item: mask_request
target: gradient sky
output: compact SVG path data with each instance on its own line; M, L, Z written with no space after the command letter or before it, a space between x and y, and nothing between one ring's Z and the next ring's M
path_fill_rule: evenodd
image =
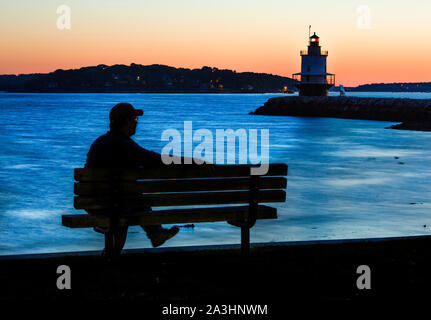
M306 48L308 39L308 24L320 36L323 49L329 51L328 72L337 73L337 83L348 86L374 82L431 82L431 42L429 36L431 32L431 0L411 0L407 1L389 0L357 1L352 0L300 1L278 0L61 0L0 0L0 74L13 74L43 72L101 64L163 64L177 67L196 68L207 66L243 71L262 72L287 76L300 71L300 61L299 50ZM71 30L57 30L57 7L63 4L71 7ZM371 29L360 29L357 25L358 17L357 8L361 5L368 5L371 13Z

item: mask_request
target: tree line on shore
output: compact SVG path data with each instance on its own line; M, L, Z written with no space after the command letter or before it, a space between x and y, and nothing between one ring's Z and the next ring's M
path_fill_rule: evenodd
M59 69L51 73L44 74L12 75L0 75L0 90L11 91L38 92L212 92L216 93L227 92L249 93L270 92L282 92L286 90L293 90L295 82L293 79L270 74L246 72L238 73L232 70L220 69L205 66L200 69L177 68L163 65L153 65L145 66L132 63L130 66L124 65L107 66L102 64L97 66L84 67L79 69L63 70Z

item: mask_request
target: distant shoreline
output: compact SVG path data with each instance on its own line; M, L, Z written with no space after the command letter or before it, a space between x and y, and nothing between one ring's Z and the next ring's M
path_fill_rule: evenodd
M236 91L232 90L216 91L206 90L208 91L189 91L185 90L181 91L167 91L159 90L149 91L127 90L110 91L96 90L74 90L66 91L68 90L50 91L41 91L19 90L0 90L0 93L56 93L61 94L66 93L70 94L77 93L111 93L115 94L122 93L126 93L133 94L131 93L144 94L282 94L287 96L291 96L296 94L299 92L295 91L294 93L286 93L279 91ZM349 95L349 93L353 94L360 93L368 93L373 94L378 93L391 94L410 93L415 94L413 93L431 94L431 91L379 91L356 90L352 91L346 91L346 97L355 97ZM330 93L339 93L339 90L330 90Z
M264 73L244 72L205 66L200 69L177 68L164 65L142 65L133 63L129 65L118 64L110 66L102 64L98 65L66 70L59 69L53 72L15 75L9 74L0 75L0 90L8 92L43 93L181 93L281 93L291 90L295 91L296 80L285 76ZM431 93L431 82L405 82L403 83L375 83L359 85L355 87L345 87L345 92L412 92ZM339 86L332 87L330 92L339 92Z
M141 65L133 63L129 65L114 65L110 66L101 64L96 66L83 67L79 69L59 70L44 74L0 75L0 90L19 92L37 92L62 93L67 92L116 93L120 92L173 93L243 93L282 92L294 89L296 81L290 78L265 73L237 72L235 70L221 69L205 66L199 69L177 68L164 65Z
M39 93L62 94L85 93L93 93L116 94L121 93L134 94L132 93L141 94L282 94L286 96L292 96L298 93L296 90L294 93L285 93L278 91L249 91L245 92L241 91L179 91L136 91L132 90L122 91L104 91L98 90L90 91L92 90L59 91L37 91L15 90L0 90L0 93ZM392 94L409 93L413 94L418 93L427 94L431 94L431 92L427 91L350 91L346 93L346 97L355 97L348 94L350 93L354 94L359 93L368 93L373 94L377 93ZM338 91L330 91L330 93L338 93Z
M284 94L283 92L270 92L272 91L263 92L255 91L257 92L226 91L221 92L219 91L130 91L132 90L126 91L87 91L35 91L13 90L0 90L0 93L29 93L66 94L91 93L116 94L122 93L129 94ZM285 94L286 96L292 95L294 94Z

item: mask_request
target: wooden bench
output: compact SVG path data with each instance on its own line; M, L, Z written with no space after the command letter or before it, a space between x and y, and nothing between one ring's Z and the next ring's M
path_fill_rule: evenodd
M286 186L287 164L270 164L267 174L263 176L250 175L250 165L216 165L213 172L194 166L170 166L153 169L75 169L75 177L74 194L74 207L78 209L117 212L115 216L84 214L62 215L62 225L71 228L86 228L93 227L110 228L105 234L105 249L108 255L111 253L113 241L113 230L118 226L153 225L225 221L241 228L241 251L245 254L249 252L250 240L249 230L254 226L256 219L277 219L277 212L275 208L258 203L268 203L285 202L286 197L285 190ZM123 214L126 209L137 210L147 207L181 207L195 207L160 210L129 215ZM246 204L242 206L231 205Z

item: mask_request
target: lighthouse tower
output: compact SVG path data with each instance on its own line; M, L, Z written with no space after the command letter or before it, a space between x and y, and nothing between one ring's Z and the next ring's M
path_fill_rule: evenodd
M300 52L302 60L301 69L300 73L293 74L293 79L298 81L296 86L298 87L300 96L327 96L329 88L335 85L335 74L327 73L327 61L328 51L321 51L320 41L319 43L320 38L314 33L309 39L309 43L308 50Z

